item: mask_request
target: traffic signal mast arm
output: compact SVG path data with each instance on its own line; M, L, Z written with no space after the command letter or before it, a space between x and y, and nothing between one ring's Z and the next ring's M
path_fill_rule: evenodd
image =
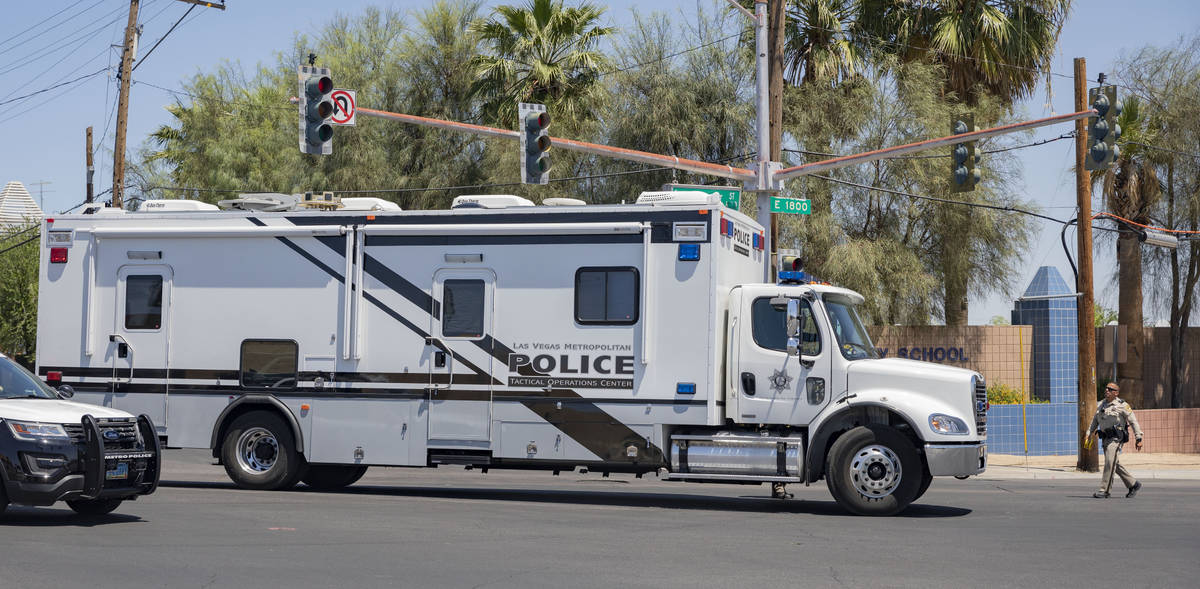
M1097 111L1092 109L1012 124L934 139L857 154L844 156L783 169L775 173L775 179L779 181L854 165L923 151L953 144L979 140L1024 130L1037 128L1097 116Z
M775 180L779 181L862 163L924 151L948 145L987 138L1097 116L1095 108L1076 112L949 136L801 165L781 170L774 174ZM569 150L644 163L749 182L756 181L757 171L683 158L553 137L551 145ZM522 132L359 107L356 111L365 116L389 119L423 126L474 133L488 136L519 140Z
M552 146L568 150L667 167L704 174L746 181L753 181L757 174L752 170L659 154L553 137L551 141ZM522 132L398 113L358 107L357 111L360 115L395 120L429 127L468 132L495 137L517 140L521 138Z

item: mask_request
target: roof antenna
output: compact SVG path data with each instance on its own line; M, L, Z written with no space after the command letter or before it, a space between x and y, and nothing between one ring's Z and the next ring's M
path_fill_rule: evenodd
M1098 75L1098 83L1102 86L1104 85L1106 81L1106 77L1105 73L1101 72Z
M308 61L310 66L314 66L315 65L315 61L317 57L315 53L310 52L307 57L308 57Z

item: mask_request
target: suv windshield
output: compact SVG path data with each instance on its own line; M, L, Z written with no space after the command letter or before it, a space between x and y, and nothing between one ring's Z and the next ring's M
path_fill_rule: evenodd
M0 356L0 398L58 398L53 390L16 362L4 356Z
M855 305L846 297L834 295L825 295L824 300L831 324L842 354L846 359L853 360L879 357L857 313Z

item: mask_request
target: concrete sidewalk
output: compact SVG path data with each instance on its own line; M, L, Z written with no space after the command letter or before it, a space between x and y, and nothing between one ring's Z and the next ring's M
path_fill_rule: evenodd
M1095 479L1098 473L1077 471L1076 467L1077 459L1076 455L1056 456L1030 456L989 454L987 469L978 477L984 479ZM1120 461L1139 479L1169 479L1200 480L1200 454L1143 453L1130 449L1122 451ZM1103 468L1104 457L1099 456L1098 467Z

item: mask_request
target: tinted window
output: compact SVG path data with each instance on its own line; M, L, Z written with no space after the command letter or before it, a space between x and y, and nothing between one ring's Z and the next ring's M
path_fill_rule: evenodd
M777 309L771 306L770 298L757 298L752 305L752 332L755 343L760 347L780 351L787 351L786 308ZM806 300L800 300L801 342L802 355L811 356L819 355L821 349L820 340L810 303Z
M242 343L241 354L241 376L242 386L248 388L260 388L293 389L296 385L298 358L298 346L296 342L288 340L247 340Z
M159 329L161 324L163 279L160 275L131 275L126 277L125 325L126 329L135 329L152 330Z
M584 268L577 271L575 286L575 303L576 321L583 324L613 324L626 325L636 323L638 316L638 274L635 268Z
M465 337L478 338L484 336L485 300L485 281L476 279L454 279L443 281L443 295L444 309L442 323L442 335L448 337Z

